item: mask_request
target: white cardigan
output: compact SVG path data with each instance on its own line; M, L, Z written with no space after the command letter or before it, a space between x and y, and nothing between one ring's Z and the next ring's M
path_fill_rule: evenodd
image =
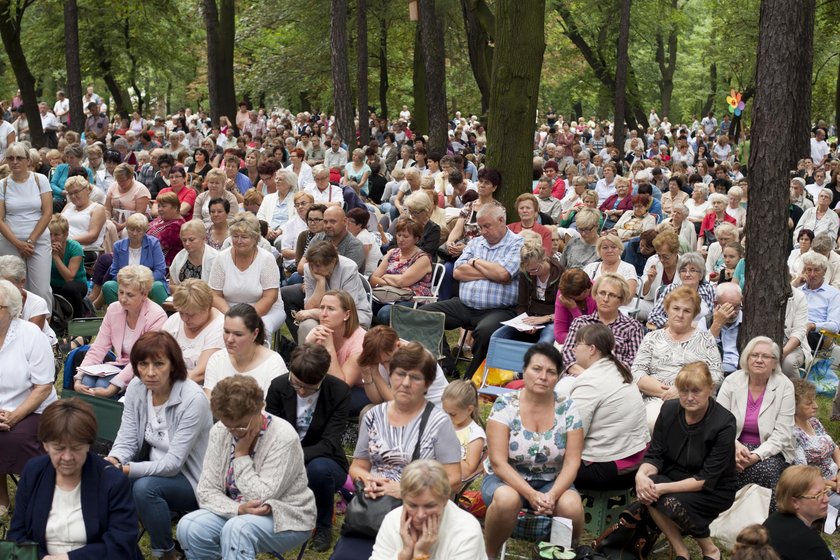
M793 463L795 451L793 432L795 405L793 383L778 369L769 378L759 413L758 424L761 445L753 451L763 460L781 453L787 463ZM734 415L736 420L736 438L740 437L743 430L748 398L749 375L743 370L737 370L724 379L716 400Z
M170 285L176 285L180 284L178 277L180 271L187 262L188 256L186 249L182 249L175 256L170 266L169 273L169 281ZM205 282L209 282L210 273L219 251L205 244L202 264L201 280Z
M645 408L641 393L634 382L625 383L617 367L608 358L602 358L593 364L576 378L571 390L570 397L575 404L581 416L585 436L582 457L583 461L602 462L613 461L627 457L644 449L650 439L650 434L647 428Z

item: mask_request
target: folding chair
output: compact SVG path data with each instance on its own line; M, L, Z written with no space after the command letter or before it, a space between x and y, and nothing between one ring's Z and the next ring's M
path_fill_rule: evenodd
M367 296L369 306L372 310L373 301L373 297L372 290L369 280L363 274L359 273L359 277L361 278L362 284Z
M441 263L435 263L433 267L431 285L431 289L432 295L428 296L419 296L415 295L413 298L413 306L416 310L419 304L424 304L437 301L439 292L445 275L445 266Z
M103 317L90 317L88 318L76 318L70 321L68 325L68 335L71 339L78 336L88 337L92 337L98 334L100 328L103 321Z
M486 359L484 365L481 384L478 390L479 394L496 397L512 391L512 389L487 385L487 378L490 368L496 368L519 372L523 367L523 361L525 353L533 344L497 337L495 332L491 337Z
M104 449L109 451L115 441L121 422L124 407L123 404L115 400L91 396L76 392L70 389L64 388L60 398L64 399L73 397L81 399L91 405L97 420L97 438L95 446L95 450L99 452Z
M445 314L440 312L425 311L400 305L392 305L391 310L391 325L402 339L419 342L435 356L439 358L441 342L444 336Z
M840 333L834 333L821 328L819 332L820 336L818 344L816 348L812 349L813 355L805 372L804 378L807 380L812 368L814 364L821 360L831 360L832 358L833 345L840 342ZM823 344L827 338L831 341L823 348Z

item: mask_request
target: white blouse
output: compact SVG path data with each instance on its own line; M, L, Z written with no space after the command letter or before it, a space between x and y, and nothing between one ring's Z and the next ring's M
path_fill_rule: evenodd
M40 414L50 404L56 400L56 393L53 384L55 376L55 367L52 350L48 340L34 324L20 319L13 319L11 323L0 351L0 410L13 411L24 402L31 392L34 385L50 385L50 392L48 396L34 412Z
M82 509L81 498L81 481L73 490L65 491L56 486L50 511L45 529L46 547L48 554L53 555L63 554L84 547L87 543L87 538Z

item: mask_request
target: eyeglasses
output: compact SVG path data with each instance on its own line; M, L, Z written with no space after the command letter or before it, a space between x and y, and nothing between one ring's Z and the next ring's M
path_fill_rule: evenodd
M243 427L227 427L228 431L235 436L240 436L246 434L251 427L254 418L252 417L247 426Z
M817 500L821 499L826 496L831 492L831 488L826 488L814 495L803 495L797 497L801 499Z
M596 293L596 296L607 300L614 299L621 299L622 296L614 293L601 290Z
M232 242L233 241L237 241L250 240L253 238L252 237L248 235L244 235L234 234L235 235L231 235Z
M9 161L21 161L29 159L27 157L17 156L6 156L6 160Z
M308 202L303 202L295 203L294 206L296 208L302 208L306 207L310 205L311 204L307 201Z
M410 210L409 208L408 212L410 216L418 216L425 213L425 210Z
M289 382L292 388L296 391L302 391L310 395L314 393L319 391L323 382L319 383L316 385L311 385L303 384L292 375L290 374L289 378Z
M78 194L84 190L82 189L77 189L79 190L70 191L66 191L67 196L73 196Z
M594 230L594 226L586 228L584 228L578 227L578 232L581 233L586 233L590 232Z
M394 370L391 375L401 382L407 377L409 378L412 383L420 383L425 382L425 377L418 375L410 375L407 371L403 370Z
M749 357L754 360L771 361L776 359L775 355L756 353L751 353L750 352Z
M323 220L323 218L308 218L307 221L312 223L316 223L324 221Z
M695 268L685 268L680 270L680 273L695 274L700 274L704 272L700 270Z

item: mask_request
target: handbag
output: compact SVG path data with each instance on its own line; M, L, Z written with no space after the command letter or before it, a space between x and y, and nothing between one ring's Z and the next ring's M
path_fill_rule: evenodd
M376 499L369 499L364 494L364 484L361 478L354 481L355 494L352 500L348 503L341 531L342 536L360 536L375 539L383 520L388 513L402 505L402 500L387 495ZM419 457L423 433L434 406L431 402L427 402L420 421L418 439L411 460L415 462Z
M387 285L377 287L372 290L372 295L375 300L381 303L387 304L404 301L410 301L415 295L412 289L406 288L401 288Z
M649 514L647 506L638 501L633 503L619 515L618 521L606 529L593 543L595 550L611 560L636 560L643 559L648 557L661 533Z
M525 510L519 512L514 530L511 536L515 539L531 541L532 542L549 541L551 536L551 529L552 517L536 514L530 511Z
M752 524L762 524L768 517L772 491L756 484L751 483L746 485L737 491L733 505L727 510L719 515L710 525L711 536L717 539L726 549L731 551L735 544L738 533L745 527Z
M38 544L30 541L26 541L19 543L13 541L3 540L0 543L0 560L38 560L39 556L39 551Z

